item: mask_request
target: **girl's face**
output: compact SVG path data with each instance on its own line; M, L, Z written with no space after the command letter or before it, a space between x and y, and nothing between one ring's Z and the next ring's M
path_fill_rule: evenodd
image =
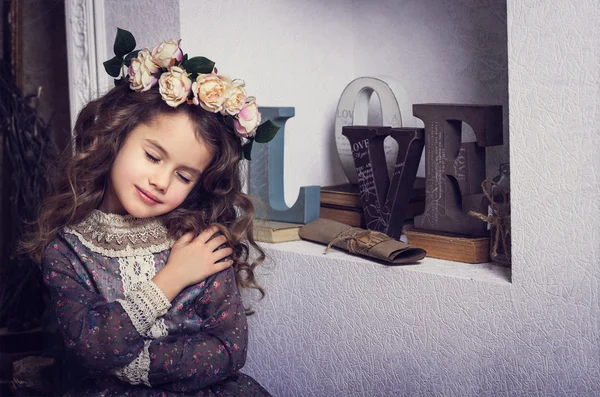
M139 125L132 130L119 151L111 169L106 193L99 208L102 212L125 214L129 214L137 218L144 218L162 215L178 207L185 199L199 179L201 174L210 164L213 154L206 144L196 134L191 121L187 115L179 113L174 115L159 115L151 123Z

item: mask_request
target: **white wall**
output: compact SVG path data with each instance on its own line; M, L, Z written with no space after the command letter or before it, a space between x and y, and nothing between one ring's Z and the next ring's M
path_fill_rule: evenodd
M106 57L100 61L108 60L114 56L113 45L118 27L130 31L136 39L137 49L146 47L152 48L163 41L180 38L180 13L178 0L146 0L142 1L122 0L94 0L104 3L105 21L104 32L106 36ZM105 90L114 87L113 80L104 73L101 77L106 77L105 86L100 88Z
M600 236L598 195L600 191L600 56L599 3L595 0L574 2L508 0L508 52L513 224L513 279L483 276L470 265L460 265L431 260L414 267L390 268L340 254L324 257L320 249L303 242L270 246L271 264L263 268L260 280L269 294L263 301L253 304L258 314L250 320L252 343L246 370L278 396L600 396ZM386 16L391 14L385 2L375 2ZM475 2L455 1L455 5L475 8ZM411 14L427 21L432 15L422 12ZM434 34L433 45L444 38ZM442 83L447 91L456 83ZM422 67L433 72L439 65ZM361 15L376 15L362 8Z
M113 48L117 27L132 32L137 42L137 48L152 47L163 41L180 38L180 8L178 0L146 0L142 1L120 0L103 0L105 5L106 24L105 28L107 44L107 59L114 57Z

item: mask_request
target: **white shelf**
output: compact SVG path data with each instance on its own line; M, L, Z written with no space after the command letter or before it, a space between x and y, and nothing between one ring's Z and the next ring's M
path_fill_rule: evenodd
M467 279L500 284L511 284L511 269L495 265L491 263L473 264L463 263L426 257L416 264L397 266L392 267L403 271L418 272ZM272 243L259 243L270 255L274 255L277 251L302 254L318 257L320 261L328 259L332 261L344 261L373 267L374 268L386 268L390 267L378 262L362 257L349 254L344 251L332 247L325 256L324 251L325 245L318 244L303 240L289 242L270 244Z

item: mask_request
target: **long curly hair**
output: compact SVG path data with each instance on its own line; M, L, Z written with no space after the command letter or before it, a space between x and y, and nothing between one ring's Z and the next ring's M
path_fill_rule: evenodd
M175 108L171 107L162 99L157 86L145 92L133 92L127 84L120 84L100 98L88 103L79 114L74 128L76 155L71 155L71 146L66 150L51 179L52 189L43 205L33 233L22 245L23 250L29 253L36 262L40 263L46 246L53 240L62 227L80 222L101 204L114 159L131 131L140 124L149 124L159 115L186 114L193 123L197 136L207 144L213 153L213 159L183 203L175 209L162 217L171 237L177 239L187 232L200 232L211 225L216 225L227 238L233 250L232 258L238 287L257 289L263 297L265 293L255 279L254 268L265 260L265 253L255 241L252 232L255 211L253 199L242 192L241 163L241 142L237 134L225 125L218 115L204 110L200 106L183 104ZM252 261L249 256L250 245L258 252L258 257Z

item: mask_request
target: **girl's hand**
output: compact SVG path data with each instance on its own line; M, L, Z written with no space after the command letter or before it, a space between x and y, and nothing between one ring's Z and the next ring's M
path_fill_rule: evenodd
M218 248L228 243L226 237L222 235L215 236L219 229L213 226L205 230L196 237L191 232L184 235L173 245L167 263L164 268L159 271L153 279L154 283L159 287L169 300L173 300L185 287L198 283L212 275L229 267L234 263L228 258L233 252L230 247Z

